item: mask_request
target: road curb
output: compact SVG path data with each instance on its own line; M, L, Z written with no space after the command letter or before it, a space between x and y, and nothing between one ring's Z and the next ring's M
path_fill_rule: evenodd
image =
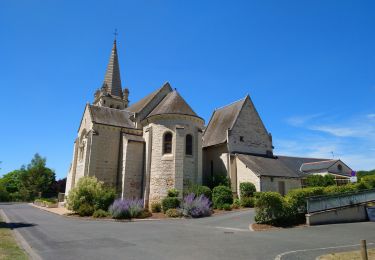
M32 248L20 233L15 228L14 230L11 226L11 230L13 235L14 236L17 243L21 248L25 250L25 251L32 260L42 260L42 259ZM0 209L0 214L6 223L11 223L9 219L5 213L3 209Z

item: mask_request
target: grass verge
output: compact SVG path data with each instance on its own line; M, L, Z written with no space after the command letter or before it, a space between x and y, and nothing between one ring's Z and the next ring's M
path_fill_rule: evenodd
M321 260L362 260L360 251L349 251L351 252L346 252L334 253L320 256L318 259ZM368 249L368 259L375 259L375 249Z
M29 259L27 255L24 250L21 249L18 245L12 233L12 231L9 227L0 216L0 260L24 260Z

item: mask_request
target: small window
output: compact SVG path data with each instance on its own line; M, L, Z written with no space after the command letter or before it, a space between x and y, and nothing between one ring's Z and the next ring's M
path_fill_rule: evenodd
M185 151L186 155L192 155L193 153L193 139L192 135L188 134L187 136L186 134L186 144Z
M115 107L118 109L120 109L120 106Z
M244 136L240 136L240 142L244 142Z
M163 154L168 154L172 153L172 133L168 132L164 135L163 146Z
M110 108L113 108L113 105L110 105Z
M340 163L337 167L338 170L341 171L342 171L342 165Z

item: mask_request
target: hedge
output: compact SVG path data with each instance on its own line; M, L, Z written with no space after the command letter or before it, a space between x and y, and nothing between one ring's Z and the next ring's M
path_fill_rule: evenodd
M213 204L214 208L220 208L225 204L229 204L230 206L233 202L233 197L232 192L230 188L226 186L218 186L213 189L212 196Z
M255 191L256 193L256 188L254 184L250 182L244 182L239 184L241 185L239 186L240 190L240 196L241 198L246 197L252 197L254 193Z

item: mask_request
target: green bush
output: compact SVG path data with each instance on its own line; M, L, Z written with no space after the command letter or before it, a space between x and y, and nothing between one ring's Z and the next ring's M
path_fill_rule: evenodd
M215 187L220 186L224 186L231 187L231 184L230 179L227 175L226 173L215 173L208 181L208 186L212 189Z
M82 203L84 204L81 204L77 211L77 212L81 217L86 216L92 216L94 211L94 207L91 205L87 203Z
M198 196L203 195L210 200L212 200L212 192L210 188L206 186L197 185L193 185L189 187L185 193L185 196L189 194L194 193L196 197L200 197Z
M365 184L369 189L371 189L375 188L375 175L368 175L361 178L361 183Z
M274 224L279 223L284 216L284 205L285 203L283 197L279 193L275 192L264 192L259 195L256 201L255 206L255 220L257 223Z
M170 197L178 197L179 193L179 191L178 190L173 188L173 189L168 190L168 192L167 196Z
M251 197L241 197L240 202L241 207L250 208L254 207L255 202L255 198Z
M86 204L91 205L95 210L100 209L104 210L108 210L108 206L113 202L115 195L114 190L104 187L102 182L98 181L95 177L83 177L79 179L76 186L68 194L67 201L68 209L78 212L81 205Z
M163 213L167 213L165 212L169 209L174 209L179 207L180 205L180 199L176 197L167 197L162 200L162 207Z
M231 205L227 203L225 203L221 205L220 209L227 211L231 211L232 209Z
M0 186L0 202L8 202L10 199L10 195L7 191L4 186Z
M169 217L174 218L177 218L182 217L182 213L179 209L173 208L171 208L169 209L164 213Z
M330 186L324 188L324 193L328 195L331 194L338 194L342 193L349 192L357 191L356 186L352 184L348 184L339 186L334 185Z
M305 182L308 187L324 187L332 185L336 185L335 180L333 175L324 175L326 176L318 175L310 175L306 177Z
M104 211L107 211L109 207L114 201L116 197L116 194L114 189L110 188L104 188L103 186L103 189L97 191L97 193L95 196L94 200L95 206L94 204L95 210L99 210L100 209Z
M213 204L214 208L221 208L223 204L227 204L231 205L233 202L233 197L232 192L230 188L226 186L218 186L213 189L212 196Z
M140 214L137 218L142 219L147 218L152 216L152 213L147 209L143 209Z
M237 209L241 207L241 204L240 199L236 198L238 199L234 199L232 206L232 209Z
M296 189L289 191L285 197L286 201L290 206L291 210L295 212L295 214L302 213L306 213L306 200L308 197L322 195L324 194L324 188L320 187L309 187L311 188Z
M110 216L109 212L105 211L101 209L97 209L99 210L95 210L93 214L91 215L95 218L104 218Z
M159 202L155 202L151 203L151 211L152 213L156 213L161 212L161 203Z
M242 182L244 183L240 183L240 197L252 197L254 193L255 191L256 193L256 188L254 184L250 182Z

